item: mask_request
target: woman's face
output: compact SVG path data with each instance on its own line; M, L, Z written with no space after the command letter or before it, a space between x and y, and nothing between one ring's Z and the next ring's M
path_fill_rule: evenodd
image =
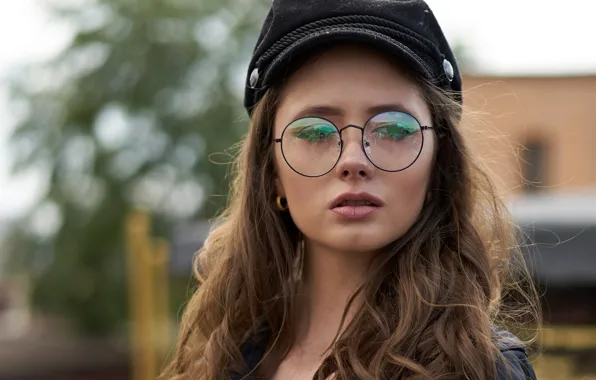
M435 146L434 133L429 130L416 130L417 122L403 113L411 114L423 126L432 126L430 112L415 83L384 56L362 47L354 46L343 46L330 49L301 67L284 85L275 121L275 138L281 138L285 128L292 123L291 129L286 130L282 143L276 143L277 193L286 198L293 221L310 242L333 250L355 252L373 252L387 245L403 235L413 224L421 211L427 192ZM400 169L413 161L412 165L405 170L394 172L381 171L377 166L392 170ZM351 127L342 129L349 125L365 127L364 131ZM308 177L297 173L294 169L306 174L320 176ZM388 111L400 111L379 116L375 116ZM376 166L367 158L367 154L375 162ZM342 132L337 133L333 124ZM342 156L336 160L339 150ZM319 175L332 167L325 175ZM363 134L366 141L363 149Z

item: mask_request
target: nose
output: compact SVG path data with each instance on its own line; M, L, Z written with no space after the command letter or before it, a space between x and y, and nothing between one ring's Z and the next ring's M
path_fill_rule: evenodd
M348 127L342 131L342 136L343 146L341 156L336 168L336 175L340 178L346 180L358 179L365 180L372 178L375 172L375 168L367 157L363 149L362 140L362 132L356 128L350 128Z

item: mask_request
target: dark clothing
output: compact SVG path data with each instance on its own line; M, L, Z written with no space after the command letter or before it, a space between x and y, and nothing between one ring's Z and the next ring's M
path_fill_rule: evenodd
M497 336L496 341L499 348L505 359L506 363L498 363L497 370L497 380L537 380L535 373L527 355L525 347L521 341L512 334L506 331L497 329L495 331ZM510 371L510 378L507 373L507 366Z
M523 343L512 334L503 330L495 330L496 336L495 340L499 348L505 359L505 363L501 362L497 362L497 376L496 380L537 380L535 374L528 357ZM265 353L267 335L265 331L256 339L252 342L246 343L241 347L241 351L247 366L247 373L231 373L231 380L255 380L254 375L243 377L255 368Z

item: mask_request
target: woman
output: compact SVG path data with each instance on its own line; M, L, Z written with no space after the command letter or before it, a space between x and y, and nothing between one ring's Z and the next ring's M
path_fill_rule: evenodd
M230 204L197 259L196 275L201 283L184 313L178 350L164 377L170 379L507 379L535 379L523 343L502 328L509 311L531 323L533 292L515 293L516 304L505 303L509 280L516 285L528 274L518 262L514 279L507 271L515 250L515 235L505 209L487 177L470 156L458 128L462 113L461 78L455 59L429 7L421 0L275 0L264 24L249 68L245 104L252 121L237 162Z

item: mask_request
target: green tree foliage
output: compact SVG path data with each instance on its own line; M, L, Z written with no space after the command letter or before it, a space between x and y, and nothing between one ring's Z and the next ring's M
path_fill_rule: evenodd
M35 253L28 262L35 270L34 302L40 309L70 317L83 332L97 334L111 331L126 316L126 262L124 252L124 223L127 212L137 205L150 210L156 222L158 235L167 236L175 224L194 219L212 217L225 202L227 165L216 165L209 161L227 162L230 156L212 154L226 152L246 129L247 119L241 106L241 95L246 67L259 25L266 12L267 0L98 0L77 2L68 9L56 0L54 12L75 29L71 44L52 61L25 69L14 81L15 102L25 112L11 139L16 171L34 169L47 173L48 186L36 208L21 221L18 236L27 238L20 244ZM21 234L33 225L45 232L43 239L34 233Z

